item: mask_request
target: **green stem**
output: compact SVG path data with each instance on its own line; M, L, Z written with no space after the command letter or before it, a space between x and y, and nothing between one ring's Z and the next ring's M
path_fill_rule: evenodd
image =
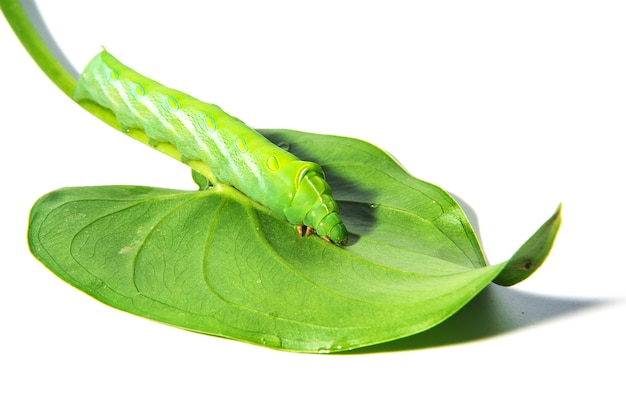
M61 63L41 37L25 12L18 0L0 0L0 8L19 40L37 64L55 85L64 93L74 101L73 95L77 81ZM119 131L169 156L182 162L182 157L175 147L166 143L151 145L150 139L143 131L135 130L121 130L116 117L108 110L94 103L86 101L77 103L90 113ZM191 168L204 176L212 183L216 183L215 177L209 167L201 161L185 161Z
M76 80L63 66L42 39L28 17L18 0L0 0L0 7L8 22L24 47L37 64L50 79L59 89L69 97L71 98L76 84Z

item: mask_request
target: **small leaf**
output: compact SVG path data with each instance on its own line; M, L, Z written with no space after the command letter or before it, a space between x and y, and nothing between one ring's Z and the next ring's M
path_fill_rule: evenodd
M488 267L471 226L456 202L440 188L413 178L385 153L370 144L353 139L280 130L262 132L273 141L284 143L299 157L316 161L324 167L350 234L351 243L344 249L331 245L316 237L300 238L294 227L229 186L219 184L200 192L125 186L60 189L41 198L32 209L28 239L33 254L60 277L95 298L118 309L189 330L232 338L278 349L305 352L330 352L357 348L411 335L431 328L457 311L494 279L508 284L519 281L517 254L511 262ZM558 215L519 250L520 259L543 260L556 235Z
M192 176L192 178L196 184L199 188L199 190L205 190L210 188L211 184L209 180L203 175L195 170L191 170Z

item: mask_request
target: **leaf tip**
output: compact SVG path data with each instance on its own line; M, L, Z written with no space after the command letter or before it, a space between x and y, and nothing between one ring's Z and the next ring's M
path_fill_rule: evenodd
M503 286L512 286L524 280L534 273L543 263L547 257L552 247L561 224L561 217L562 203L560 203L555 212L535 233L527 242L523 244L507 263L504 268L493 281L496 284Z

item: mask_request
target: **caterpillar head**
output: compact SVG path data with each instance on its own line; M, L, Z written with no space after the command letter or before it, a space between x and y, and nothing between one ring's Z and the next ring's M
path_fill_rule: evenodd
M332 212L325 216L316 228L316 232L321 236L330 240L331 242L341 246L346 245L348 241L348 231L336 212Z
M338 214L338 207L333 197L329 186L319 165L308 162L298 175L296 190L290 206L284 210L288 220L294 224L303 224L315 230L318 235L338 245L346 245L348 233Z

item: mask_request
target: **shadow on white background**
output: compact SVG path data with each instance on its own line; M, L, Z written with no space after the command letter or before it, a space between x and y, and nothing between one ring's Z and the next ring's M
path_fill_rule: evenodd
M612 300L605 300L555 297L528 293L523 291L491 284L459 311L444 322L425 332L402 339L374 346L358 349L348 353L369 353L402 351L438 347L471 342L519 330L547 321L574 314L585 310L611 304Z

